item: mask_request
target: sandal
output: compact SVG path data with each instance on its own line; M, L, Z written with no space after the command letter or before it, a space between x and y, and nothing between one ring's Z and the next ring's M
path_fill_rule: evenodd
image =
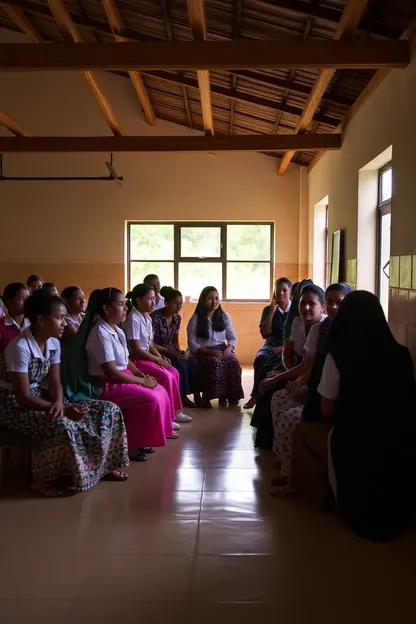
M146 462L148 458L147 459L147 455L143 452L139 450L136 455L130 455L129 453L129 457L130 461L139 462Z
M126 481L128 478L128 474L122 471L118 470L113 470L106 474L101 480L108 481Z
M143 448L139 448L138 451L146 454L147 455L152 454L156 452L156 449L152 447L145 447Z
M178 439L179 437L178 432L177 434L174 430L173 433L171 435L167 435L166 438L167 439Z
M249 400L248 402L243 405L243 409L251 409L255 407L256 405L256 398L252 396Z

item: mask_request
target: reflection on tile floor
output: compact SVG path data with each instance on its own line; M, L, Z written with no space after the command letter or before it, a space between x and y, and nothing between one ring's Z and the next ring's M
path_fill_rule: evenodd
M45 500L23 494L0 497L0 624L135 624L142 621L148 624L249 624L268 621L284 624L362 624L412 621L416 550L416 536L412 533L403 539L382 546L363 542L347 531L336 516L322 515L297 500L278 501L269 496L273 458L253 451L250 415L238 410L216 409L209 412L193 410L193 423L182 426L180 439L157 451L146 464L130 466L128 483L102 483L90 492L65 500Z

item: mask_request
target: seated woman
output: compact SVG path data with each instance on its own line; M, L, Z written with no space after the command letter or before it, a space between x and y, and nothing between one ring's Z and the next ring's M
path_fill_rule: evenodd
M24 304L29 295L27 288L23 283L16 283L7 284L4 290L3 296L3 300L6 307L6 312L4 317L0 319L0 356L5 350L9 343L15 338L20 335L21 331L31 324L24 314Z
M154 312L165 307L165 302L164 298L161 294L161 286L159 278L156 274L149 274L144 278L143 283L149 286L154 292L155 297L154 298L154 304L152 310Z
M221 309L218 291L212 285L202 289L196 309L187 326L188 346L190 350L198 359L201 367L203 396L203 407L212 408L210 400L218 398L220 406L236 406L244 395L241 382L242 370L235 354L236 338L230 316Z
M59 296L59 293L57 287L51 282L45 282L44 284L43 282L42 290L43 290L49 295L55 296Z
M129 359L126 338L122 330L117 326L125 321L127 310L123 293L115 287L94 291L91 295L84 321L81 326L67 352L64 362L65 391L70 398L81 399L90 396L98 396L103 400L110 400L121 408L127 430L130 460L139 462L146 461L148 453L154 452L153 447L166 445L166 439L179 437L172 429L173 413L168 395L162 386L158 385L155 379L139 371Z
M71 478L73 488L77 491L86 491L104 478L115 480L125 480L128 476L118 469L128 465L127 442L124 424L120 409L112 403L101 401L86 401L81 404L75 404L64 399L60 378L60 347L59 340L65 326L65 308L60 298L38 291L25 301L25 313L31 324L10 343L0 360L0 422L1 426L31 437L32 471L33 480L32 487L45 496L59 496L69 493L57 483L62 477Z
M34 274L28 277L26 284L27 284L27 288L29 292L29 295L33 294L36 290L41 289L43 285L43 281L41 276Z
M161 293L165 301L165 307L155 312L151 315L153 327L154 341L154 345L158 352L169 358L170 361L177 370L180 378L180 388L182 404L186 407L202 406L202 399L200 395L201 389L201 378L198 360L194 356L190 356L184 351L180 349L179 340L179 334L181 321L181 317L179 313L182 308L183 302L182 294L179 291L169 287L162 287ZM188 394L194 394L195 404L188 399Z
M263 309L262 315L260 321L260 333L265 342L256 355L253 366L254 368L254 381L250 399L244 406L245 409L249 409L255 406L260 381L265 377L267 373L281 364L281 349L283 345L283 328L290 306L290 295L292 284L288 279L284 277L276 280L273 295L270 304Z
M375 295L365 291L354 291L345 298L333 323L326 347L326 356L318 391L321 396L321 411L324 418L333 419L334 425L329 441L330 463L329 477L341 516L349 527L360 537L376 541L385 541L401 535L408 528L415 510L416 404L416 391L413 363L408 349L396 342L387 323L380 303Z
M277 371L269 373L268 377L261 382L260 387L261 394L258 401L252 418L251 425L257 428L255 447L272 450L274 435L273 423L271 411L271 401L275 392L284 388L288 382L296 380L302 372L302 361L305 355L305 342L311 328L317 323L324 321L326 317L324 313L325 294L321 288L313 284L306 284L300 293L299 310L300 315L293 320L290 338L285 340L282 360L286 370L282 372Z
M135 286L131 292L126 295L130 301L131 307L124 325L124 329L127 337L130 357L135 366L140 368L142 372L152 375L166 390L171 404L171 409L175 417L174 429L180 429L179 423L191 422L192 418L182 412L182 404L179 383L179 373L171 364L168 358L160 353L153 343L153 328L150 313L154 309L155 293L151 287L145 284L140 284Z
M274 433L274 444L273 449L276 455L276 463L280 473L279 477L275 478L272 483L277 486L271 494L282 497L294 494L293 484L289 484L294 430L296 425L301 419L308 393L307 389L311 379L313 388L316 374L311 376L316 359L319 359L324 347L329 330L341 303L350 290L349 286L339 283L329 285L325 293L325 304L328 317L321 323L315 324L310 330L305 343L305 356L303 360L301 376L295 381L273 395L271 405Z
M76 334L85 316L86 300L84 293L78 286L70 286L61 291L61 296L64 302L67 312L65 319L67 323L64 332L63 338L70 341Z

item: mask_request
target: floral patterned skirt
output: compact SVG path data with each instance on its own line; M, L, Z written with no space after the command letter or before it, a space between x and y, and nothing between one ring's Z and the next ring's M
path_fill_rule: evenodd
M109 472L129 465L126 432L120 408L113 403L105 401L86 401L89 411L80 421L76 422L64 416L51 422L47 413L18 406L13 393L0 387L0 426L31 437L32 477L37 480L53 481L63 476L70 476L76 489L84 492L96 484ZM46 400L51 400L46 390L38 386L32 390L32 394ZM64 400L64 405L69 405L70 401Z

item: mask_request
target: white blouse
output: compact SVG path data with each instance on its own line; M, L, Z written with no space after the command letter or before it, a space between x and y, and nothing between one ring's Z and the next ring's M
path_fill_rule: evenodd
M155 305L152 311L153 312L154 312L165 307L165 299L164 297L159 295L159 298L155 301Z
M13 326L19 330L20 331L25 329L30 326L30 322L28 318L24 318L22 326L19 326L13 318L14 317L11 317L9 313L6 313L4 319L4 325L7 326Z
M340 374L333 358L331 354L327 354L325 360L320 382L318 388L318 393L323 397L334 401L339 397L340 381Z
M317 343L313 348L314 333L312 336L311 341L307 343L307 339L304 321L300 315L293 320L291 331L290 341L294 343L293 349L298 356L303 357L305 356L306 346L308 344L308 353L313 354L316 352ZM308 340L310 334L315 327L319 327L319 323L323 322L328 317L324 313L318 323L311 328L308 335ZM315 337L317 342L319 335ZM313 351L314 347L315 351Z
M29 327L27 327L9 344L5 351L5 355L7 366L9 372L24 373L28 373L29 362L34 359L40 359L45 361L49 359L51 355L51 351L55 352L51 360L51 364L60 364L61 354L61 349L59 340L55 338L50 338L46 341L45 352L43 355Z
M89 374L93 376L105 377L100 365L109 362L115 362L117 370L126 370L128 363L128 353L126 339L122 330L117 327L114 329L102 319L100 318L92 328L87 340L86 346L86 350L88 358Z
M138 340L141 349L148 351L153 341L153 327L151 318L149 314L141 314L134 306L131 311L130 311L124 324L124 330L128 340Z
M237 341L235 333L230 316L229 314L225 313L226 323L225 328L222 332L214 331L212 325L212 321L208 317L208 330L209 334L208 338L202 338L196 335L197 320L197 316L195 313L189 321L187 327L188 346L191 352L195 353L200 347L212 347L223 344L226 340L229 345L236 347Z

